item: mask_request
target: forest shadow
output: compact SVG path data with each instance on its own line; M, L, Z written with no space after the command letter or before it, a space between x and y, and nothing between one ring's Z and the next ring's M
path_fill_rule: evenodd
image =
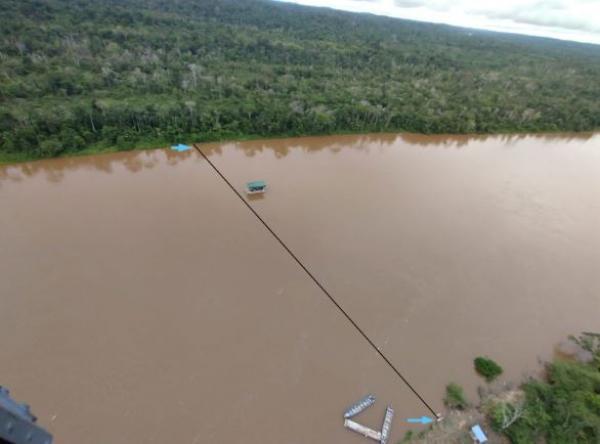
M60 183L68 173L84 170L92 170L112 174L115 168L122 166L131 173L137 173L141 171L151 169L160 164L174 166L197 154L192 151L184 152L176 152L166 149L154 149L150 150L138 150L123 152L117 152L83 156L68 157L38 160L29 162L0 166L0 187L3 181L18 181L43 175L49 183Z
M270 150L276 158L284 158L294 150L298 150L308 154L326 150L333 153L337 153L344 149L367 150L389 147L393 145L404 146L412 146L427 149L462 149L470 144L483 143L494 139L504 145L510 145L531 138L548 142L563 141L567 142L578 140L584 141L592 138L595 133L517 134L479 135L475 134L463 135L442 134L438 135L427 135L412 133L373 133L375 134L355 135L320 136L254 140L249 141L218 143L207 143L201 145L203 152L208 156L214 155L221 156L226 149L234 149L242 151L247 157L252 157Z

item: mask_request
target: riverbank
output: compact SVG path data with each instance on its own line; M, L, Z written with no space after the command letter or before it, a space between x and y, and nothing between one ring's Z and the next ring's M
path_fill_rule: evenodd
M133 143L115 144L109 144L102 142L91 144L87 147L81 150L67 150L57 155L51 156L47 156L42 153L38 154L24 153L12 153L0 151L0 165L4 164L17 163L53 158L77 157L81 156L141 150L147 150L164 148L176 143L200 143L219 142L223 143L236 142L265 139L265 140L289 137L301 137L310 135L298 135L280 134L271 136L257 135L245 135L233 133L210 137L199 135L191 134L168 140L164 138L147 138ZM339 134L358 134L359 132L352 133L348 132Z
M561 443L565 442L596 443L600 440L600 351L600 334L587 332L561 343L557 349L557 357L545 366L545 372L537 377L529 377L517 386L508 382L480 386L478 390L478 401L472 405L465 399L463 403L451 407L443 420L418 433L408 432L401 443L457 443L470 442L469 433L471 426L481 424L491 443L512 443L519 444L539 442Z
M434 137L438 138L449 137L455 137L478 138L499 136L503 137L510 136L564 136L591 137L597 132L593 131L572 132L564 131L542 131L538 132L520 131L489 133L450 133L426 134L407 131L399 131L365 132L358 130L356 131L344 131L333 133L279 134L267 135L250 135L231 133L225 133L218 135L210 135L192 134L168 140L164 138L147 138L134 143L120 144L108 144L104 142L94 143L81 150L67 150L57 155L48 156L41 152L37 154L0 151L0 165L14 164L51 158L63 158L141 150L148 150L164 148L176 143L231 143L260 140L289 139L311 137L331 137L353 135L406 135L420 137Z

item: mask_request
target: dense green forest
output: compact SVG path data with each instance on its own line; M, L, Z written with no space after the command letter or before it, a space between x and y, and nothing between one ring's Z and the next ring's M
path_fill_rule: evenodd
M530 444L541 443L556 444L585 443L596 444L600 442L600 334L584 333L578 338L572 338L589 354L585 363L572 360L556 360L547 367L547 380L530 379L522 387L525 396L521 402L503 402L493 405L490 412L492 423L495 429L502 432L515 444Z
M594 130L600 128L600 46L588 45L464 29L259 0L0 0L0 157L4 159L47 157L106 147L127 148L178 141L199 141L241 137L369 131L407 131L427 133L469 133Z

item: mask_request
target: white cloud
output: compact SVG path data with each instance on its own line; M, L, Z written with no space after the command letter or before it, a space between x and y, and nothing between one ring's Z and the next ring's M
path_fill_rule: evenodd
M498 31L533 35L600 44L600 0L423 0L283 0L314 6L323 6L350 11L363 12L402 18Z

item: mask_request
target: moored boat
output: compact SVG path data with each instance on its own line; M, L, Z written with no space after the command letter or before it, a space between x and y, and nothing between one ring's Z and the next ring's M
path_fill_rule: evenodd
M344 414L344 418L348 419L353 417L365 410L369 407L374 404L375 400L375 396L369 394L347 409Z
M391 406L387 406L381 433L381 439L380 444L387 444L388 442L391 431L391 427L394 414L394 410Z

